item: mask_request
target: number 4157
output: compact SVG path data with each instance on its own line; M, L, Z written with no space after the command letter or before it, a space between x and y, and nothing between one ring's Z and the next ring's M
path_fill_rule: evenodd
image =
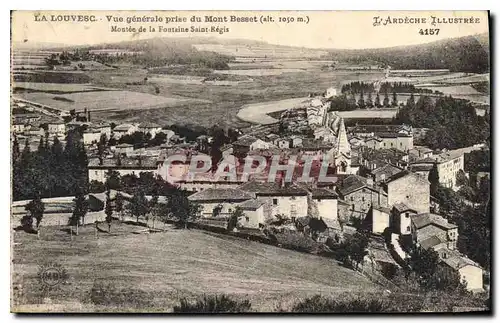
M438 35L440 30L441 29L420 29L419 32L420 35Z

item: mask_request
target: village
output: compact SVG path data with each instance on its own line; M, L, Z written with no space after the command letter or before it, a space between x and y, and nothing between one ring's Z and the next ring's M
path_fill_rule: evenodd
M329 250L356 236L361 231L367 239L354 268L387 286L392 274L406 266L413 247L437 252L439 266L454 272L468 292L483 292L489 288L483 279L487 274L484 268L458 250L457 241L460 234L458 226L441 213L439 202L431 193L434 184L456 191L460 188L459 174L465 174L464 155L487 148L482 142L470 147L451 150L434 150L415 143L423 129L414 128L411 124L363 124L346 127L345 120L336 113L332 101L338 94L334 87L319 95L312 95L308 100L281 113L278 124L252 126L243 130L233 129L194 137L154 123L122 123L93 122L90 111L61 113L21 100L13 100L12 136L19 152L60 142L64 145L70 131L79 133L87 156L87 180L91 189L84 194L98 206L88 210L87 223L111 223L109 210L116 206L116 195L125 196L125 203L135 203L135 196L109 187L110 178L142 178L146 174L186 192L188 201L197 207L186 223L205 230L217 230L268 242L273 233L300 235ZM45 215L42 226L65 225L69 219ZM155 223L146 212L142 213L149 229L156 230ZM168 203L169 196L156 196L157 203ZM21 208L29 202L18 201L13 206ZM437 178L439 183L430 183L430 178ZM50 203L51 198L42 198L43 203ZM139 214L128 214L133 218L139 219ZM168 219L168 213L158 217Z

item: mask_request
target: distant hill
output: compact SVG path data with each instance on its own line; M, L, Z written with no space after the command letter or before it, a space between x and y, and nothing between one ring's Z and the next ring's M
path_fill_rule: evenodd
M489 71L489 35L486 33L477 35L443 40L433 42L425 44L387 48L352 50L331 50L323 58L341 61L348 61L354 63L358 63L369 60L378 62L389 65L395 69L449 69L453 71L484 73Z

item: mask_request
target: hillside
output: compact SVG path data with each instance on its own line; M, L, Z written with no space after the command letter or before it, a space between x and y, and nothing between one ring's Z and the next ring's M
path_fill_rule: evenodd
M448 69L452 71L483 73L489 72L489 38L488 34L482 34L478 35L442 40L425 44L417 45L386 48L355 50L332 50L323 58L341 61L348 61L354 63L362 62L368 60L375 61L389 65L395 69Z
M57 262L65 268L69 276L69 283L55 291L51 297L51 308L58 309L63 302L67 310L86 311L96 310L89 301L89 292L95 282L105 283L129 290L139 291L154 298L150 307L141 309L167 311L177 304L179 297L190 297L207 293L226 293L250 299L254 308L264 311L274 309L283 299L293 301L298 298L317 294L330 295L348 291L376 291L378 287L358 273L340 266L334 260L288 250L237 238L194 230L170 230L165 233L120 235L126 225L117 225L112 229L116 236L105 233L99 233L99 239L95 241L93 225L82 227L79 235L74 241L59 227L45 227L39 242L34 235L16 232L14 236L13 259L13 272L20 273L19 277L14 279L15 284L21 281L27 287L23 299L29 309L39 302L37 295L38 282L36 276L38 264L50 261ZM32 247L35 242L38 248Z

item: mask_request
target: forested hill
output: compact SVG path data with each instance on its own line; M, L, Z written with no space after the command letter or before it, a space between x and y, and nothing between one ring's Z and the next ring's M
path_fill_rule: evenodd
M360 63L367 60L374 61L389 65L394 69L448 69L452 71L483 73L489 72L489 37L487 33L477 35L443 40L433 42L425 44L385 48L354 50L332 50L324 58L340 61L348 61L354 63Z

